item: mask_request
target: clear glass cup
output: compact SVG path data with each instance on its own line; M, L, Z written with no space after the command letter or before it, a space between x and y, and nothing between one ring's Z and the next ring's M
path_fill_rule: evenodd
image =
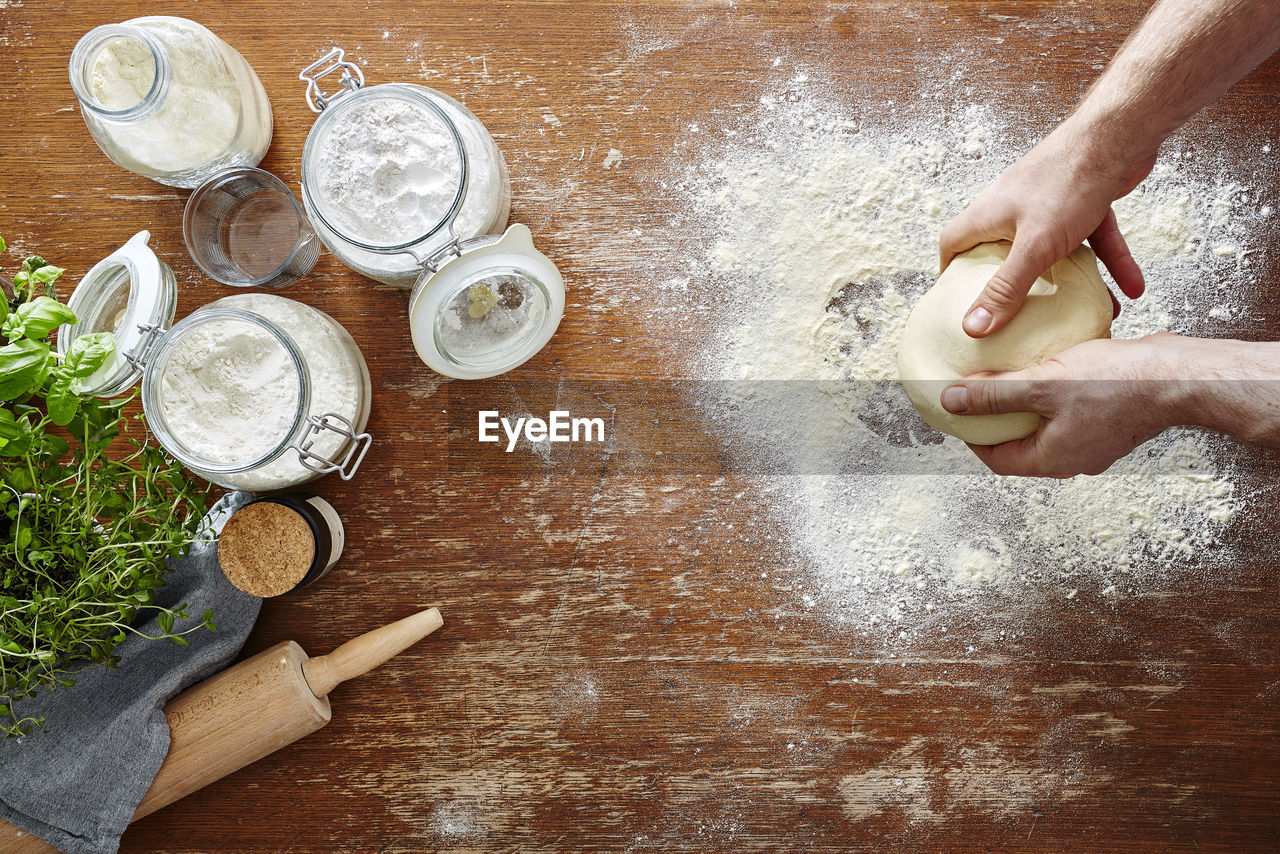
M283 181L266 171L252 167L240 167L220 172L196 189L188 200L183 216L183 232L187 248L193 260L210 277L224 284L240 287L284 288L309 274L318 259L321 243L300 205Z

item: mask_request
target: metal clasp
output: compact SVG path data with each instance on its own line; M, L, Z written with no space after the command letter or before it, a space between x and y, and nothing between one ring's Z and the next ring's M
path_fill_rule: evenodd
M424 257L420 258L414 253L410 253L421 266L428 272L432 274L436 273L450 257L463 257L463 248L460 240L456 238Z
M320 113L334 100L349 92L354 92L364 85L363 73L356 64L345 60L345 50L335 47L322 57L305 68L299 75L300 80L307 83L306 97L311 110L316 113ZM319 87L319 80L325 76L339 70L343 71L340 82L342 88L330 95L326 95Z
M135 349L124 355L125 360L138 371L144 370L150 354L160 336L166 331L158 324L138 324L138 331L144 334Z
M308 428L293 446L298 453L301 465L319 474L338 472L343 480L351 480L362 462L372 442L372 436L367 433L356 433L354 426L350 420L334 412L327 412L320 416L310 416L307 420ZM353 444L340 462L324 457L310 450L314 444L314 437L327 430L353 440ZM330 420L339 422L346 427L333 425Z

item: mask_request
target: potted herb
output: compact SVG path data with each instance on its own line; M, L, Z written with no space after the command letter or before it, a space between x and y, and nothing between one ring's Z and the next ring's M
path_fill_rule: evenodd
M0 412L0 730L9 736L29 733L43 721L16 713L14 703L37 692L74 685L73 673L86 667L118 663L113 651L141 619L156 615L162 633L154 637L185 645L183 635L201 626L174 633L175 620L188 618L183 606L170 610L154 605L154 596L167 574L166 559L179 555L196 534L206 509L205 487L188 480L181 467L154 445L125 435L127 398L105 400L82 394L82 383L103 365L115 347L111 333L83 334L61 357L46 339L58 326L77 320L69 308L57 301L53 284L64 270L31 256L13 278L12 299L0 292ZM202 624L213 629L211 612L204 613Z

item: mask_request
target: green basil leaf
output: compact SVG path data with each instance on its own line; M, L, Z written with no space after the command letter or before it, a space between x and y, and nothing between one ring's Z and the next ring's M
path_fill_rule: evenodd
M44 367L37 375L31 387L34 390L43 388L50 374L57 366L56 359L51 357L47 361Z
M0 252L7 251L7 244L2 236L0 236Z
M66 426L71 423L79 407L80 399L72 389L70 379L63 378L54 381L45 396L49 416L53 422L59 426Z
M10 306L8 300L3 291L0 291L0 321L4 321L10 314ZM0 238L0 243L2 243L2 238Z
M22 395L31 389L51 358L48 345L40 341L28 339L20 339L0 347L0 400L10 400Z
M76 315L68 307L46 296L40 296L18 307L14 314L19 318L27 338L42 339L59 326L65 323L75 323Z
M63 367L70 376L78 380L88 378L102 366L113 352L115 347L114 337L111 333L104 332L80 336L73 342L63 363Z
M32 271L31 278L33 282L44 284L50 283L57 279L65 272L64 268L46 264Z

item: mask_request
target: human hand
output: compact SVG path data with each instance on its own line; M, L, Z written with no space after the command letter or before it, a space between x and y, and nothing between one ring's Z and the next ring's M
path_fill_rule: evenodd
M1098 339L1082 343L1032 367L1019 371L975 374L945 388L941 395L942 406L954 415L969 415L1032 412L1043 417L1038 431L1027 438L992 446L969 445L976 455L996 474L1063 478L1081 474L1098 474L1142 443L1183 420L1179 408L1183 395L1180 380L1166 378L1165 367L1173 361L1169 349L1188 339L1163 333L1135 340Z
M1011 240L1011 252L964 317L963 328L971 337L984 337L1005 325L1016 314L1036 278L1086 239L1125 295L1134 299L1144 291L1143 276L1118 227L1111 203L1131 191L1152 170L1156 153L1126 158L1093 141L1101 135L1077 128L1068 120L1006 171L943 230L940 239L941 269L945 269L955 255L984 242Z

